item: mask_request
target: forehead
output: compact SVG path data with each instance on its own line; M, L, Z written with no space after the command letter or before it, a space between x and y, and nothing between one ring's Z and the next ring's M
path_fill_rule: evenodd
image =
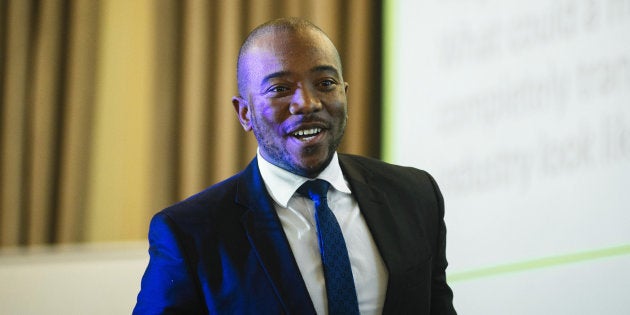
M322 66L328 66L336 69L340 76L341 66L338 54L332 42L323 34L314 30L307 29L298 31L284 30L276 30L266 33L255 39L245 54L243 55L242 66L244 73L251 81L275 72L300 73Z

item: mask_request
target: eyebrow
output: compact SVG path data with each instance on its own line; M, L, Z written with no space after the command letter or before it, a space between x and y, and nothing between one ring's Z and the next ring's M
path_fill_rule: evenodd
M263 78L261 82L262 84L263 85L272 79L285 76L291 73L288 71L279 71L267 75L264 77Z
M334 66L328 65L322 65L314 67L310 71L311 73L318 72L332 72L338 77L340 76L339 71Z
M339 77L339 71L334 66L328 65L321 65L313 67L310 71L311 73L322 72L332 72L336 75L335 76ZM272 79L289 75L292 72L288 71L279 71L267 75L263 77L262 81L261 81L263 85Z

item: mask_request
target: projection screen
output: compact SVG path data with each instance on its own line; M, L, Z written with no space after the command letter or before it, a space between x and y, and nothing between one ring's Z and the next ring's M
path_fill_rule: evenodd
M445 197L448 234L448 279L455 292L455 306L461 314L630 314L630 272L630 0L518 1L451 0L437 1L397 0L385 2L384 156L387 161L428 170L435 177Z

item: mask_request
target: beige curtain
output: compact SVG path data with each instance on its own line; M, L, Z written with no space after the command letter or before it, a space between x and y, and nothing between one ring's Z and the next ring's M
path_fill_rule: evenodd
M360 0L347 1L253 0L226 1L179 0L0 0L0 247L77 242L94 242L145 239L150 216L162 208L233 174L242 168L255 154L255 138L240 128L231 105L231 97L236 92L235 61L239 46L250 29L267 20L283 16L301 16L311 20L327 32L340 50L344 64L344 75L349 84L349 125L340 151L378 157L380 148L380 55L381 33L380 1Z

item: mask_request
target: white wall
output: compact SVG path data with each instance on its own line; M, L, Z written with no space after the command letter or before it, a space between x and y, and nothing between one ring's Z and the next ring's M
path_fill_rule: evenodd
M27 251L18 251L4 250L0 252L0 314L101 314L105 315L118 314L131 314L140 286L140 279L148 262L147 245L142 243L85 245L36 249Z
M393 162L425 169L435 176L444 193L447 209L449 275L456 294L456 304L463 314L619 314L630 308L630 302L625 296L630 290L630 162L630 0L533 0L529 1L467 0L428 1L399 0L389 2L387 40L386 121L386 157ZM576 294L574 285L579 284L585 294ZM617 312L591 312L599 307ZM546 304L549 311L541 311Z

